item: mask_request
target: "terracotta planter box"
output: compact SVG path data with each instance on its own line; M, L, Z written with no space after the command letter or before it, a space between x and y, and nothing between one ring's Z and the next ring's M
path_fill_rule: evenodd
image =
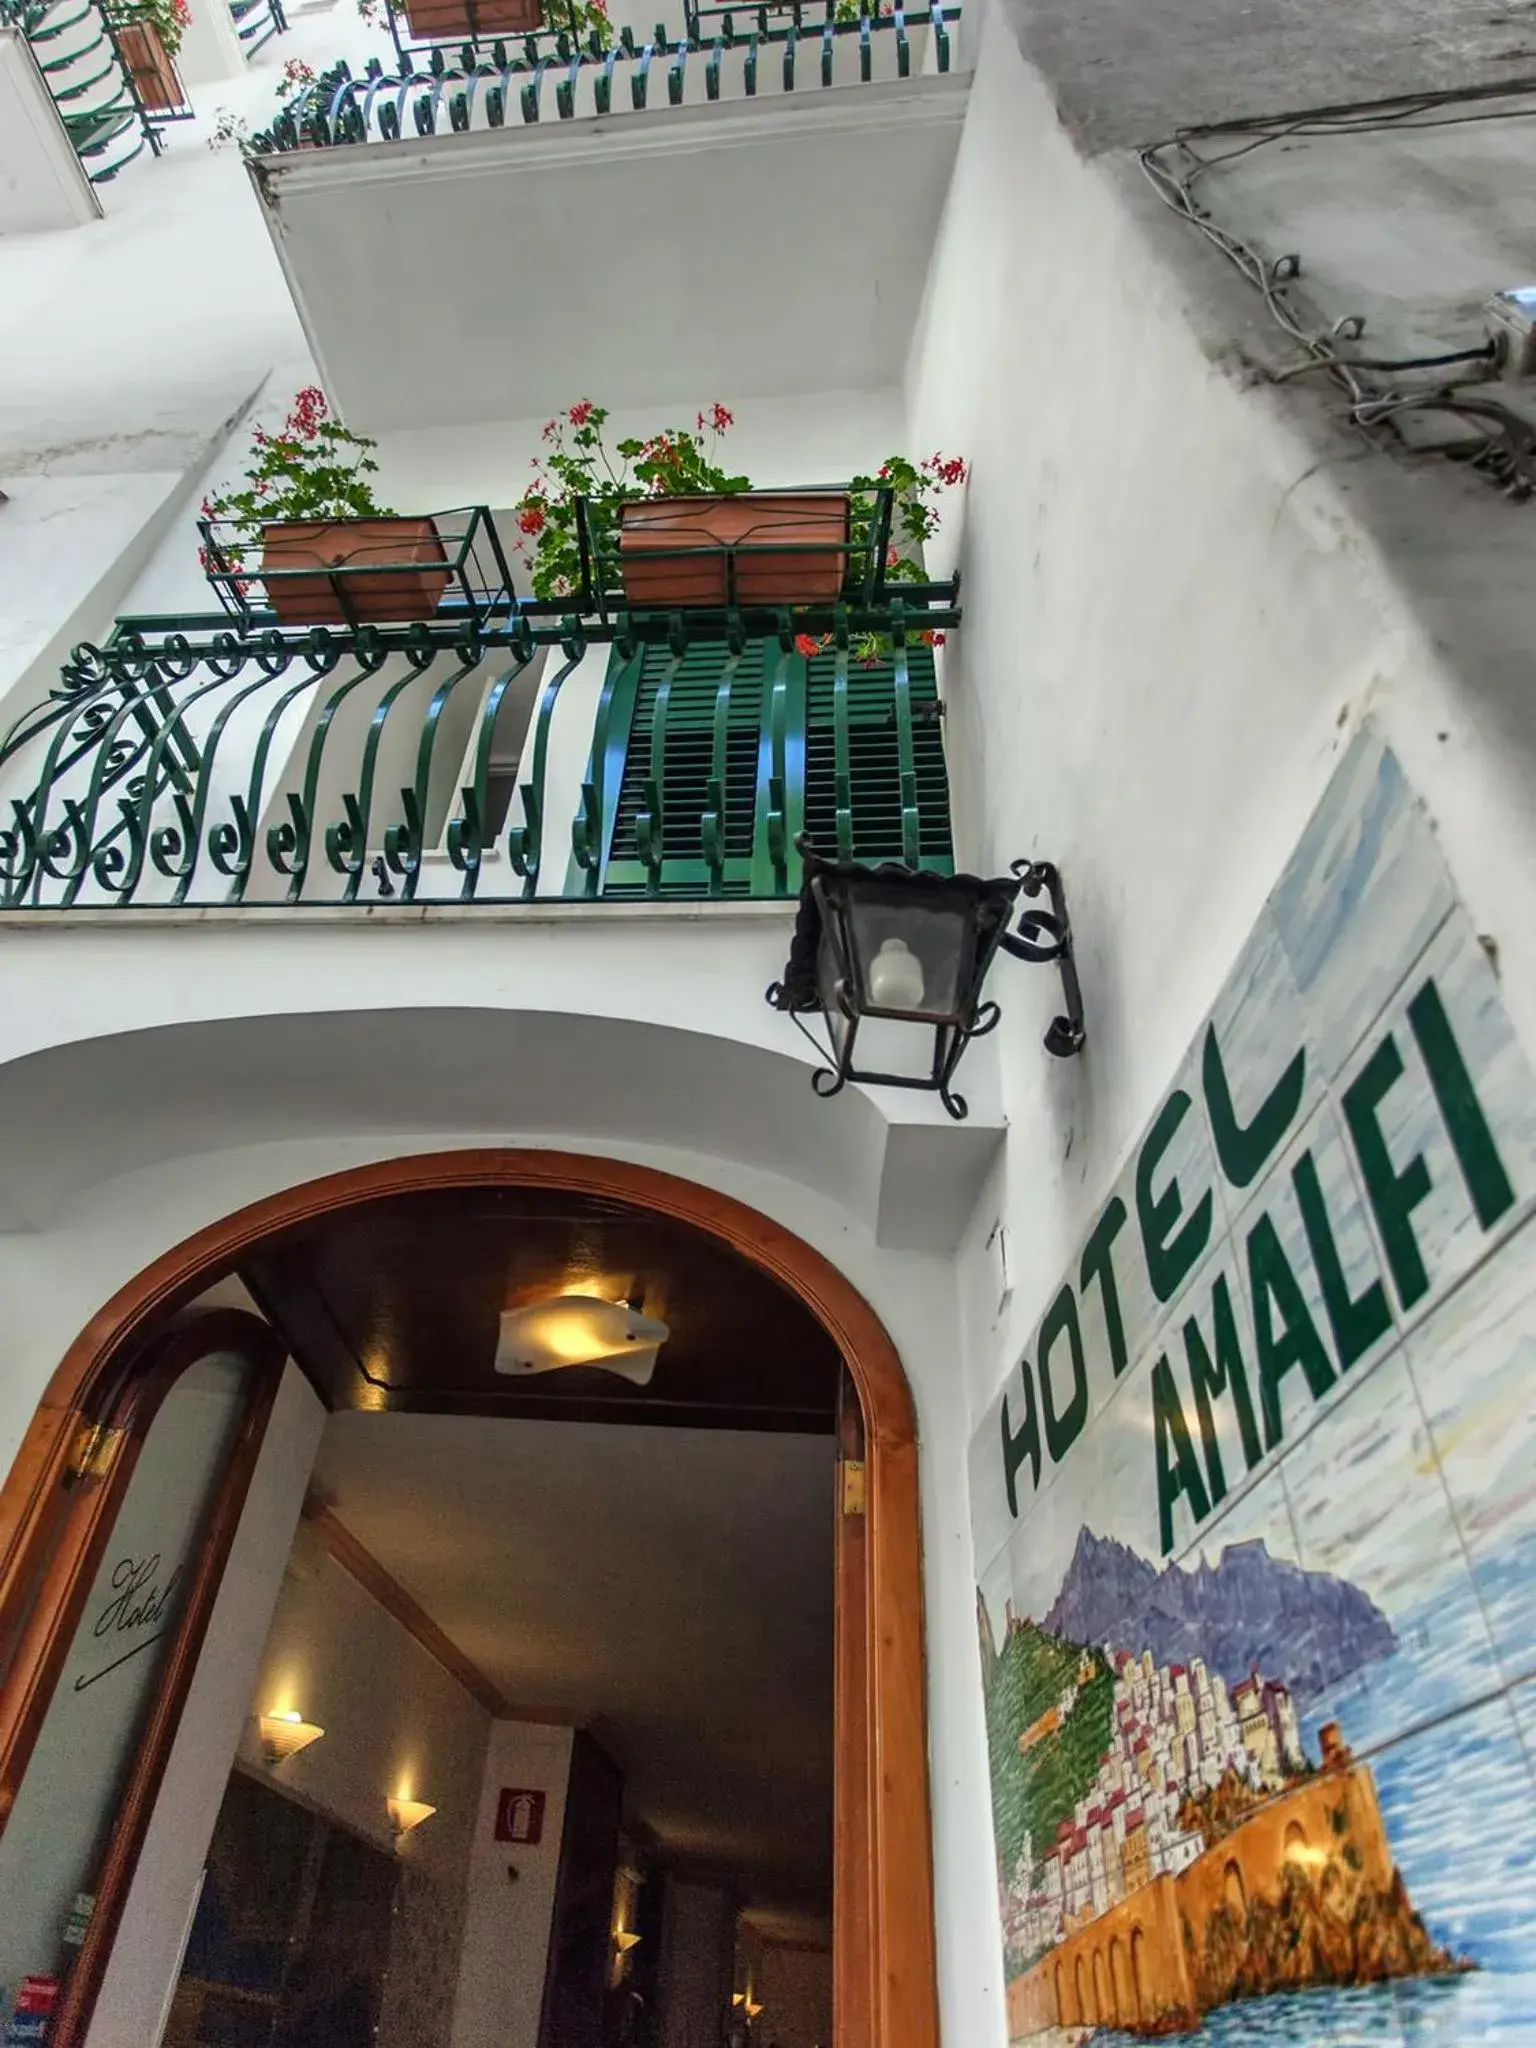
M522 35L538 32L542 25L542 0L410 0L405 11L412 37L424 40L472 40L509 34Z
M674 497L626 503L620 512L620 552L625 593L633 604L646 606L723 605L732 601L730 569L734 560L734 601L747 605L803 604L836 600L846 575L850 506L846 494L762 492L718 497ZM715 552L690 555L668 554L679 549L710 549Z
M152 22L133 22L116 27L116 35L119 51L141 105L147 111L175 112L186 104L185 94L173 60L165 49L157 27Z
M327 577L277 574L313 566L373 573L345 575L340 581L358 623L379 623L427 620L436 613L451 574L436 524L430 517L390 517L329 522L272 523L263 529L262 571L270 607L284 624L349 623L347 612Z

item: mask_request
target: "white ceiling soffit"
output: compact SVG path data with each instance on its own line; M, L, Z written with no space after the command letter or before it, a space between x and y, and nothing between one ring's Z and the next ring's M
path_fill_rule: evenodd
M325 385L353 425L366 432L534 416L589 393L614 407L899 384L963 124L969 78L945 75L823 92L788 106L781 97L652 110L648 113L311 151L262 159L253 175Z

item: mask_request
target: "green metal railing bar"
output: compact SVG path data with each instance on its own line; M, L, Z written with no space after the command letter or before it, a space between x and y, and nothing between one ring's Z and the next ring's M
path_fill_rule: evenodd
M446 605L432 621L396 626L282 628L259 609L234 626L221 614L123 619L105 646L77 648L51 697L22 715L0 741L0 907L7 910L371 903L392 900L522 901L537 895L548 868L550 741L564 686L593 648L610 650L571 836L567 891L584 901L626 891L711 897L791 894L792 844L815 808L829 849L866 858L873 830L886 857L942 856L949 840L941 760L923 723L937 709L926 639L960 620L955 582L893 585L855 580L844 602L794 609L731 606L631 612L613 590L548 604L520 599L500 584L478 604ZM491 775L512 734L519 763L507 812L491 827ZM850 671L850 648L872 633L891 649L879 672ZM832 651L804 658L805 635Z
M810 32L793 23L735 34L729 16L707 43L695 38L669 39L659 26L655 40L637 46L628 30L616 47L575 46L563 35L549 51L530 38L519 56L497 41L483 57L480 46L466 43L453 66L438 51L424 68L404 65L391 75L374 59L360 78L338 63L251 142L255 153L281 155L303 148L401 140L408 126L419 136L505 127L514 108L523 125L536 125L544 116L546 80L553 78L556 120L612 112L615 77L621 67L628 76L630 109L643 112L650 104L653 69L664 63L668 106L685 103L689 60L703 58L706 99L720 100L725 57L739 58L743 94L750 98L758 92L760 52L778 50L782 91L793 92L808 82L797 60L802 35L815 33L818 49L817 86L835 87L837 49L856 41L860 81L871 81L876 38L890 38L900 78L912 76L912 27L931 31L938 72L948 72L953 59L949 24L960 20L961 8L933 0L930 6L848 21L826 20Z
M158 130L162 121L185 117L182 109L154 115L142 105L109 15L99 0L0 0L0 26L17 27L29 44L70 141L90 183L107 183L146 148L157 155L161 146Z

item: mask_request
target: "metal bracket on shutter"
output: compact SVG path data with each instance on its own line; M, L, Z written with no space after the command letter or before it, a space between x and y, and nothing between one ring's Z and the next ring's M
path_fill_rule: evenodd
M865 1462L861 1460L844 1460L841 1465L841 1512L846 1517L861 1517L865 1515L867 1498Z

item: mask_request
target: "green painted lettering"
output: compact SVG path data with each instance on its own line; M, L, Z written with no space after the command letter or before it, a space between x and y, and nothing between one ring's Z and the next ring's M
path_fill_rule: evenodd
M1382 1282L1376 1277L1360 1296L1352 1298L1327 1211L1317 1167L1310 1150L1299 1157L1292 1176L1306 1235L1318 1275L1341 1372L1346 1370L1391 1328L1391 1314Z
M1408 1006L1408 1017L1429 1074L1429 1078L1479 1222L1485 1230L1489 1228L1514 1204L1515 1192L1503 1164L1435 982L1429 978Z
M1113 1244L1127 1217L1126 1204L1117 1195L1111 1199L1085 1247L1080 1266L1080 1286L1084 1294L1096 1278L1099 1284L1114 1377L1118 1378L1127 1365L1128 1359L1124 1328L1112 1253Z
M1182 1229L1174 1230L1184 1208L1176 1177L1159 1193L1153 1194L1153 1177L1176 1131L1192 1105L1188 1093L1179 1089L1168 1099L1148 1134L1138 1160L1136 1179L1137 1207L1149 1279L1159 1301L1170 1301L1210 1240L1213 1205L1210 1189L1199 1198Z
M1151 1372L1156 1465L1162 1554L1167 1556L1174 1548L1173 1507L1182 1494L1197 1525L1209 1514L1210 1506L1193 1449L1172 1370L1165 1354L1157 1360Z
M1281 1383L1286 1373L1299 1363L1314 1398L1321 1398L1335 1382L1335 1375L1273 1223L1267 1214L1261 1216L1246 1241L1261 1406L1267 1449L1273 1449L1283 1438Z
M1393 1165L1377 1115L1381 1101L1405 1070L1393 1036L1388 1035L1343 1095L1343 1108L1401 1305L1407 1309L1428 1290L1429 1280L1412 1227L1412 1212L1431 1192L1431 1176L1422 1154L1417 1154L1400 1174Z
M1211 1293L1215 1352L1213 1359L1197 1320L1192 1317L1184 1325L1185 1350L1204 1453L1211 1503L1218 1503L1225 1497L1226 1481L1212 1408L1213 1397L1230 1393L1247 1468L1252 1471L1263 1455L1226 1275L1218 1274Z
M1024 1421L1016 1436L1012 1430L1008 1398L1005 1390L1001 1405L1001 1432L1005 1483L1010 1515L1018 1519L1017 1474L1025 1459L1029 1460L1033 1487L1037 1490L1040 1482L1041 1450L1036 1402L1030 1365L1026 1358L1019 1363L1025 1399Z
M1243 1126L1236 1116L1214 1025L1207 1029L1202 1058L1203 1089L1219 1161L1230 1184L1242 1189L1251 1183L1280 1144L1301 1103L1305 1081L1305 1049L1298 1051L1250 1122Z
M1042 1323L1038 1341L1038 1364L1046 1443L1054 1463L1060 1463L1084 1427L1088 1415L1089 1393L1085 1360L1075 1298L1069 1284L1061 1289ZM1072 1390L1065 1406L1058 1414L1054 1393L1050 1361L1052 1349L1063 1334L1067 1337L1072 1369Z

